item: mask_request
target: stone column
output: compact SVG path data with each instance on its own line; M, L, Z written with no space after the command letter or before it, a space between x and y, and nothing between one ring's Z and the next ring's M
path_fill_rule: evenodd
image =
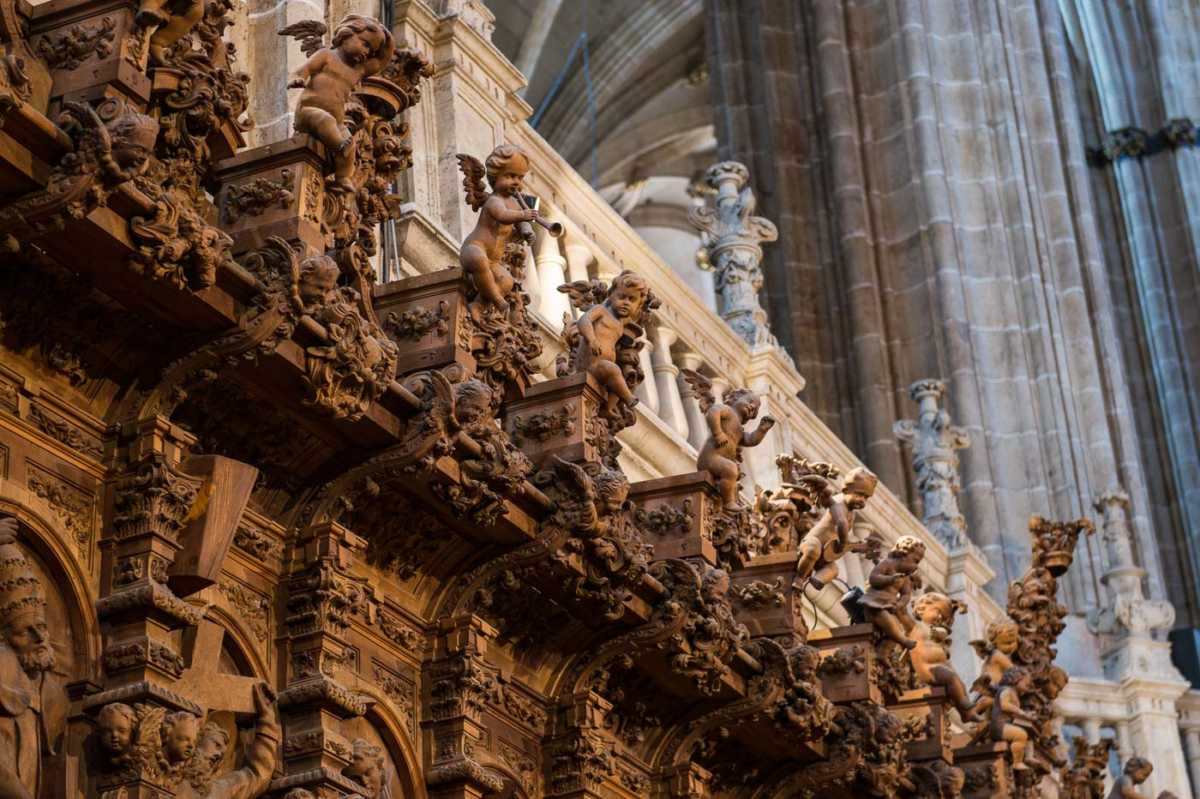
M952 425L949 413L940 406L946 390L946 383L940 380L928 379L915 382L909 387L909 394L919 405L918 419L895 422L894 434L912 447L913 467L917 477L917 488L922 500L924 525L952 552L967 545L965 519L959 508L958 499L960 486L958 450L969 446L970 442L966 429Z
M435 0L432 5L424 0L395 0L395 34L399 44L421 50L437 68L434 76L423 85L424 100L409 115L415 165L402 176L409 199L440 223L453 240L460 240L473 228L477 215L465 202L456 154L464 152L482 160L503 140L506 120L527 118L531 109L515 94L524 84L524 77L489 40L494 18L481 0Z
M1116 733L1117 752L1121 763L1125 763L1129 758L1135 754L1131 745L1131 740L1130 727L1128 721L1120 720L1115 723Z
M566 260L560 249L558 240L539 227L537 232L536 259L540 290L538 308L540 313L550 324L555 331L561 331L564 315L570 311L570 303L566 294L558 291L558 287L566 282L565 272ZM544 205L540 212L548 218L552 218L553 211Z
M699 406L699 400L695 392L681 374L677 379L677 383L682 400L687 422L687 437L690 444L699 451L708 435L704 415ZM689 351L678 354L677 361L680 369L689 369L697 372L704 363L703 359L699 354Z
M1085 736L1087 741L1092 744L1098 743L1101 739L1101 723L1098 718L1090 717L1083 720L1082 724Z
M677 379L680 371L672 360L670 348L678 337L674 330L660 323L651 328L652 347L651 357L654 379L659 397L659 417L681 436L688 437L688 423Z
M761 243L776 241L778 232L773 223L762 217L752 216L755 206L754 194L748 187L749 172L743 164L727 160L710 167L705 176L705 182L716 191L715 207L701 206L690 209L689 219L701 232L703 253L716 274L715 287L718 297L718 311L730 326L753 348L776 346L775 337L771 334L766 312L761 306L758 295L763 285Z

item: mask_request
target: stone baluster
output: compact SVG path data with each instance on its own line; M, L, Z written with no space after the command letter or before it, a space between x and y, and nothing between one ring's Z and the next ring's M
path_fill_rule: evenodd
M909 389L910 397L920 405L917 420L900 420L894 426L894 433L901 440L910 443L913 451L913 465L923 506L923 524L952 552L967 546L965 518L959 509L958 496L960 489L958 450L968 447L970 442L965 429L951 424L950 415L940 405L946 390L946 382L939 380L928 379L914 382Z
M529 309L540 312L540 306L543 287L538 268L537 260L534 256L531 249L527 248L522 285L530 300Z
M1121 763L1125 763L1134 754L1129 725L1128 721L1120 720L1115 722L1117 751Z
M1099 743L1101 739L1101 721L1093 717L1082 720L1082 725L1086 739L1089 743L1094 744Z
M687 421L687 437L690 444L697 449L701 448L708 434L704 414L701 410L698 397L695 392L685 379L680 375L677 380ZM677 359L680 369L689 369L697 372L704 363L703 358L695 352L687 351L678 354Z
M679 370L672 360L670 348L677 339L677 333L666 325L659 324L652 327L651 332L652 343L651 358L654 378L659 398L658 414L664 422L682 436L686 437L689 431L688 422L680 392L678 380Z
M558 240L539 226L537 232L537 238L535 247L537 271L540 284L540 294L538 308L540 313L556 331L561 330L564 316L570 309L570 303L567 295L557 290L559 286L566 282L566 260L561 251ZM554 218L552 209L544 204L539 212L549 219Z
M569 237L565 245L567 272L570 281L584 281L589 279L589 267L594 258L589 244L574 237Z
M635 391L636 395L649 411L659 415L660 409L660 399L651 352L654 348L654 344L647 340L639 353L639 360L642 371L645 378Z
M1186 742L1186 755L1192 786L1200 786L1200 727L1188 727L1183 730Z

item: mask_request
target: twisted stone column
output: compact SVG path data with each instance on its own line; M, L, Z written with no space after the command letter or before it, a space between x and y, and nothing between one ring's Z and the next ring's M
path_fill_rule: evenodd
M761 243L774 241L779 237L775 225L765 218L753 216L756 202L752 189L748 186L749 172L743 164L727 160L710 167L704 181L717 192L714 206L702 206L691 209L688 220L702 232L702 261L716 272L715 287L718 298L718 311L730 326L752 347L775 346L776 340L770 331L767 314L760 303L759 294L763 284Z
M965 519L957 503L960 486L958 450L969 447L970 441L965 428L952 425L949 413L939 406L946 390L946 382L929 378L910 385L909 394L919 407L917 420L902 420L895 423L894 432L898 439L910 443L913 451L913 466L917 476L917 488L922 497L924 525L952 552L967 546Z

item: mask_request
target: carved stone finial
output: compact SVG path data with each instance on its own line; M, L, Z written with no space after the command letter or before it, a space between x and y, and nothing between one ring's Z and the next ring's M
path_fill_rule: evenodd
M705 183L716 191L715 205L692 208L689 217L691 223L701 231L702 239L699 262L715 270L720 313L727 323L753 347L774 346L776 342L770 331L767 314L760 304L758 294L763 284L761 243L775 241L779 235L774 224L765 218L753 216L756 202L752 189L748 185L749 173L745 165L727 160L710 167L705 176Z
M952 425L949 413L940 406L946 390L945 380L925 379L911 384L909 394L919 405L918 419L897 421L893 432L899 439L910 443L913 449L913 462L923 506L923 523L951 551L962 549L969 543L965 535L966 523L958 504L960 484L958 450L968 447L970 442L965 429Z
M1169 629L1173 625L1175 612L1171 602L1162 600L1148 600L1144 596L1141 582L1146 573L1135 561L1132 542L1132 533L1128 525L1129 495L1117 485L1107 490L1095 500L1094 507L1103 517L1103 538L1108 558L1108 569L1101 577L1108 599L1106 606L1093 609L1088 615L1088 624L1093 633L1121 637L1150 638L1155 630Z

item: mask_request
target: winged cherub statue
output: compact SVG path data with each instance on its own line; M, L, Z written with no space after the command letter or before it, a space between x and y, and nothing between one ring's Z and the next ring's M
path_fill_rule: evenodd
M477 302L504 315L508 313L511 293L517 282L505 261L511 245L527 242L533 230L527 225L537 217L535 211L525 208L519 196L530 167L528 155L516 145L502 144L493 150L484 163L467 154L458 154L457 158L464 177L463 184L468 205L479 214L476 226L464 241L460 251L460 262L477 294Z
M745 425L757 417L761 403L760 398L748 389L740 388L727 391L720 402L715 400L712 381L695 370L685 369L682 374L697 396L710 433L697 458L697 468L710 474L715 481L725 510L736 512L746 509L738 500L738 489L741 472L742 448L758 446L776 422L773 417L765 415L754 431L745 431Z
M295 113L295 127L298 132L311 134L330 149L334 157L336 185L342 191L353 192L355 187L352 181L355 161L355 147L352 133L345 123L346 106L355 87L365 78L379 73L390 63L396 47L391 33L379 20L350 13L339 23L329 46L321 46L326 29L319 21L301 21L285 28L278 33L299 39L307 60L291 77L288 87L304 89Z

